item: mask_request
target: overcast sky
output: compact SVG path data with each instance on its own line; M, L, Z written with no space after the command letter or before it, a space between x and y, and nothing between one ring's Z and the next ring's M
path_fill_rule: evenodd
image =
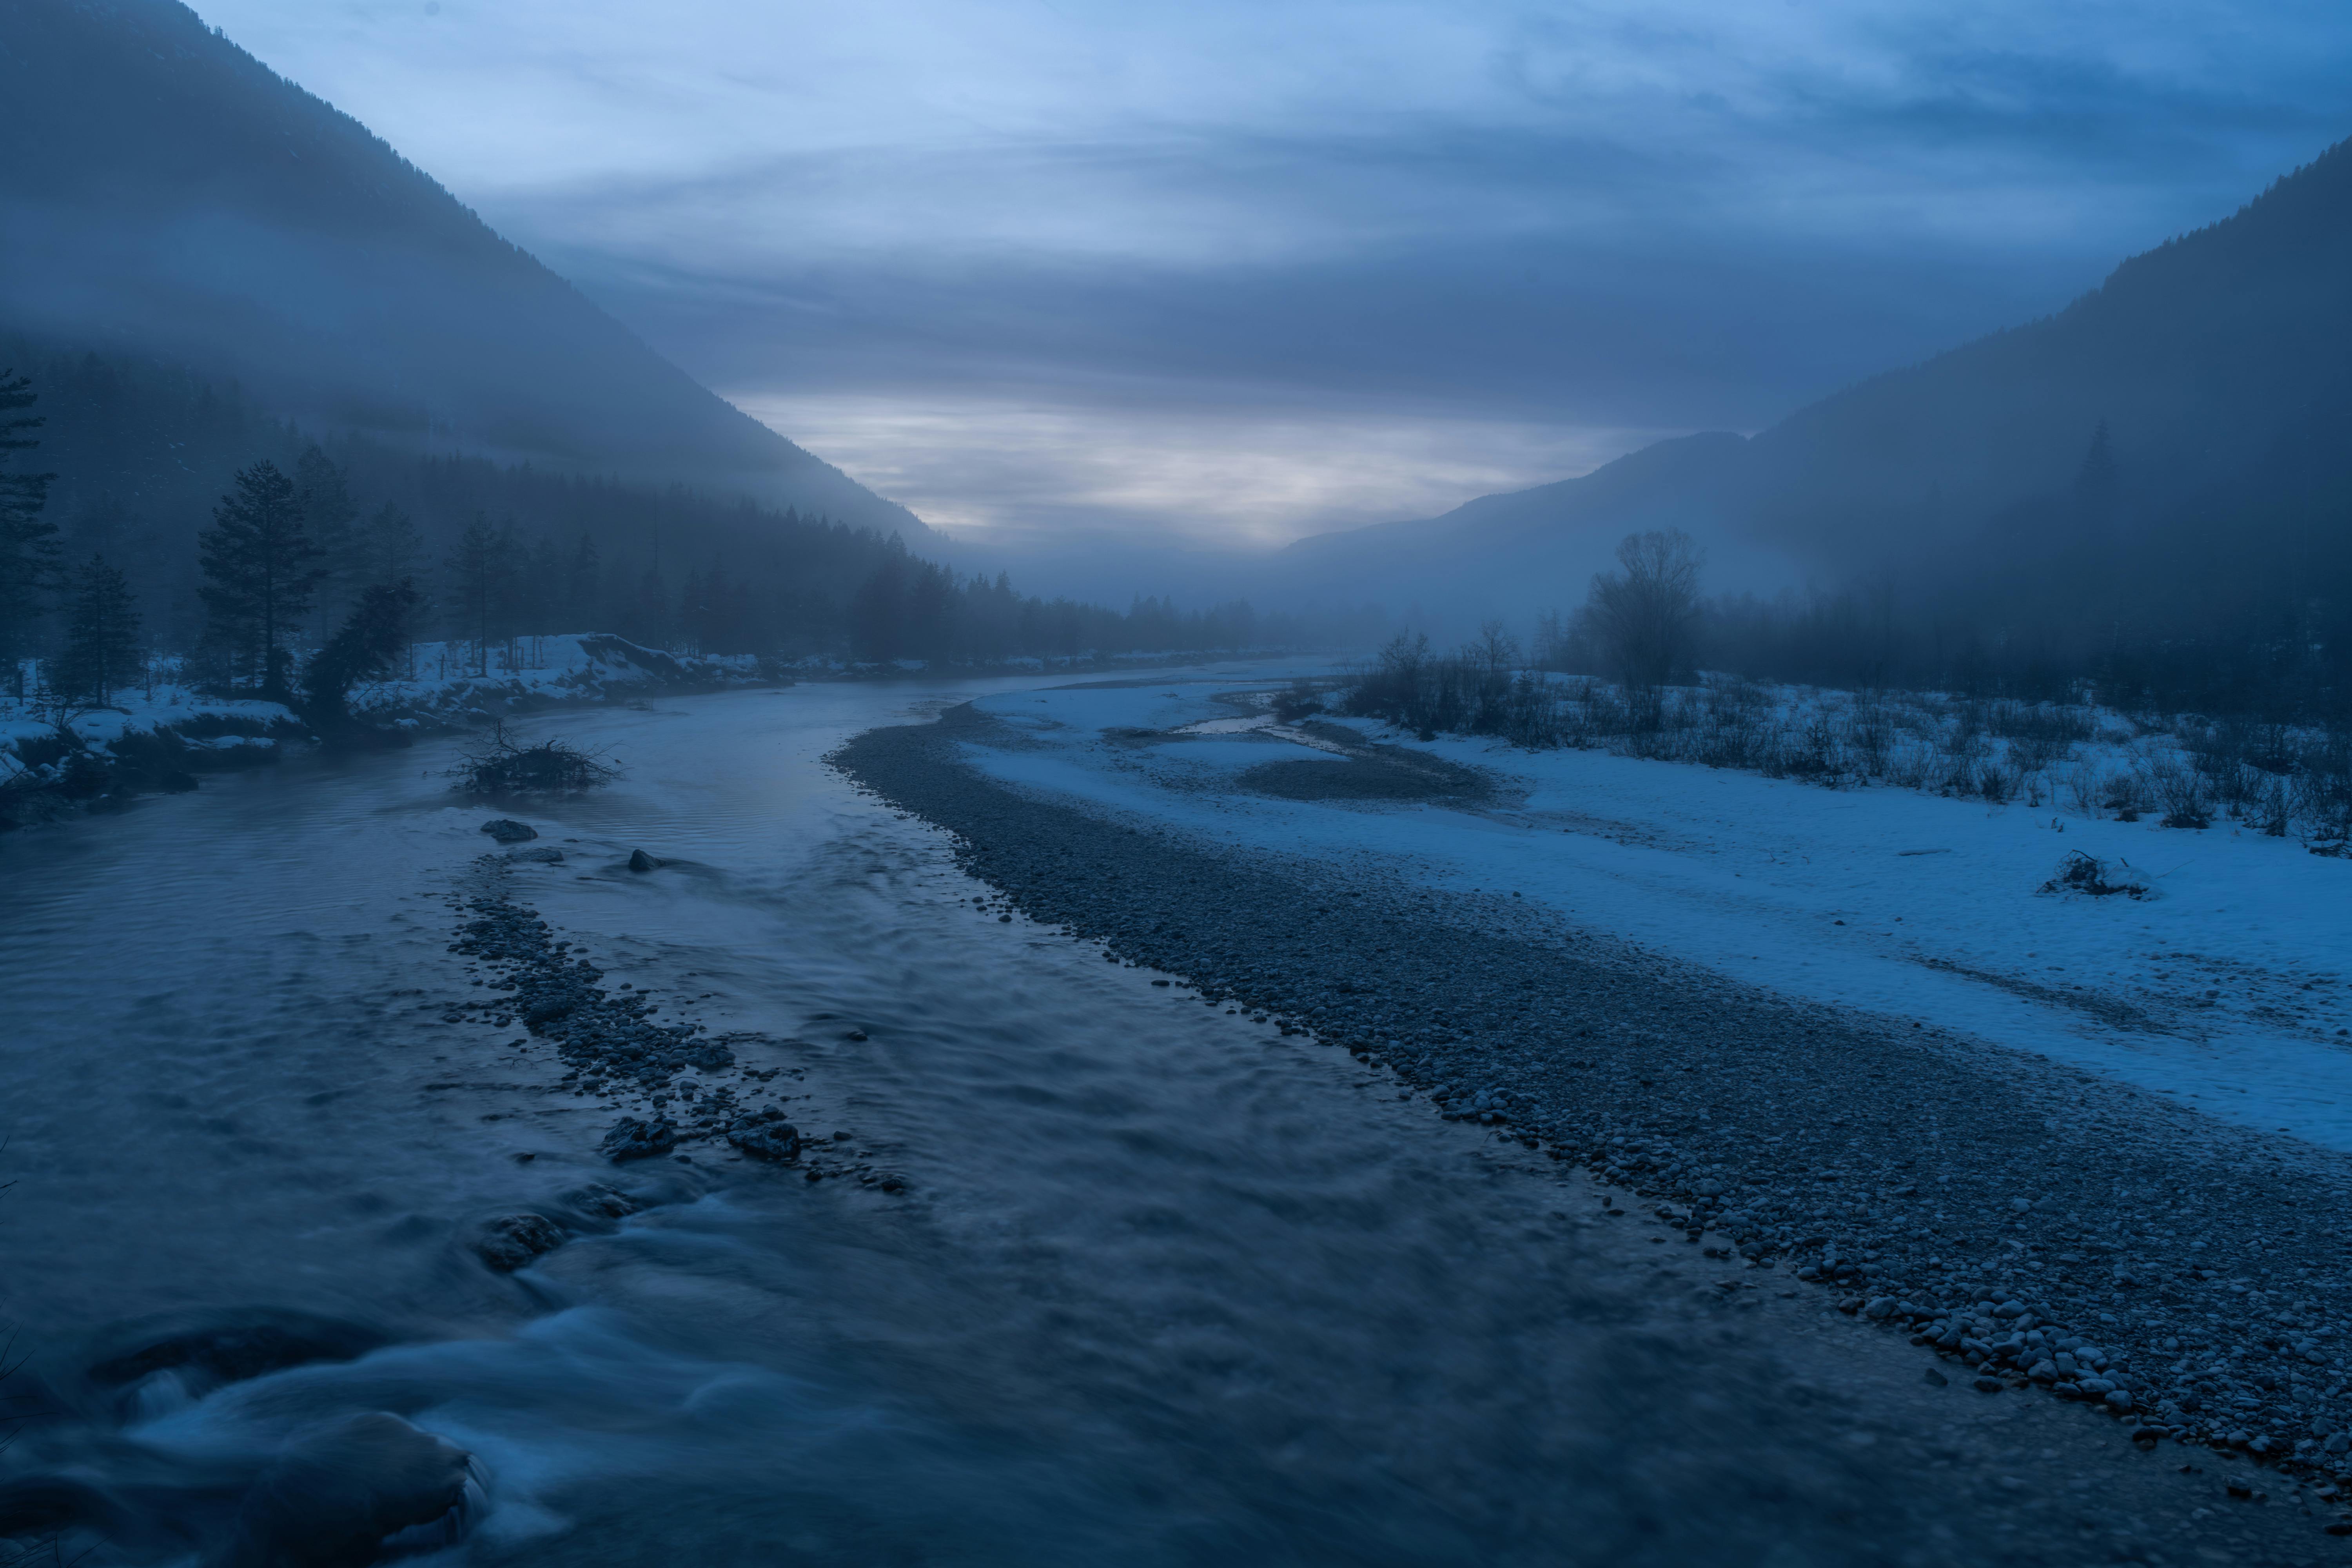
M1108 530L1255 542L1443 510L1477 494L1563 478L1657 436L1711 426L1754 430L1844 382L2058 307L2126 254L2219 216L2352 129L2352 7L2340 1L1615 0L1530 5L1502 0L860 0L856 5L727 0L205 0L198 10L271 66L352 113L723 395L937 523L1017 542Z

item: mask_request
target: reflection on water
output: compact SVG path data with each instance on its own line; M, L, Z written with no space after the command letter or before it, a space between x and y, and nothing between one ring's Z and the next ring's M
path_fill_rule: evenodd
M439 750L258 775L0 847L11 900L0 974L16 1019L0 1070L9 1139L5 1299L44 1408L5 1456L17 1525L77 1515L104 1526L96 1561L168 1561L224 1547L261 1477L359 1412L387 1411L473 1454L485 1496L452 1559L487 1563L1477 1563L1880 1561L1907 1507L1863 1457L1812 1441L1760 1360L1593 1272L1549 1187L1415 1104L1360 1095L1337 1055L1284 1042L1064 940L979 910L931 835L852 792L818 760L848 732L906 713L931 691L817 687L549 720L628 770L610 793L532 813L567 863L515 871L509 887L619 978L690 998L713 1026L777 1037L770 1064L807 1068L794 1116L911 1175L901 1198L703 1156L612 1171L593 1156L604 1116L532 1091L546 1071L505 1032L440 1025L441 1001L468 985L448 936L486 812L450 804ZM482 1217L550 1205L590 1179L616 1181L648 1206L505 1279L462 1245ZM648 877L610 870L635 846L689 867ZM313 1324L281 1344L256 1325Z

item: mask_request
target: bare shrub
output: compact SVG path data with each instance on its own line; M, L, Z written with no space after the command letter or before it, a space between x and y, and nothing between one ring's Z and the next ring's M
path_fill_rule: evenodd
M529 746L517 745L507 738L502 721L496 728L488 748L467 754L456 773L460 782L454 787L473 794L565 793L583 791L607 784L618 776L618 770L598 757L555 738Z
M1677 529L1629 535L1617 549L1621 571L1595 575L1582 618L1627 687L1652 688L1672 680L1688 666L1698 614L1698 593L1703 555L1695 541Z
M2135 773L2108 774L2104 782L2102 805L2122 822L2136 822L2149 802L2140 776Z
M1859 707L1848 727L1846 741L1859 764L1859 771L1866 777L1882 777L1886 774L1895 735L1895 728L1882 703L1871 702Z
M2079 814L2094 817L2099 814L2106 784L2105 775L2095 764L2087 760L2076 763L2065 774L2064 784L2068 795Z
M2162 810L2161 826L2176 828L2202 829L2211 826L2212 804L2206 777L2197 770L2172 757L2159 756L2144 759L2139 770L2154 800Z
M1288 688L1274 696L1272 708L1276 719L1286 724L1324 710L1320 691L1313 680L1302 677L1293 680Z
M2310 825L2314 837L2321 841L2341 844L2352 840L2352 729L2336 727L2302 752L2293 787L2295 811Z

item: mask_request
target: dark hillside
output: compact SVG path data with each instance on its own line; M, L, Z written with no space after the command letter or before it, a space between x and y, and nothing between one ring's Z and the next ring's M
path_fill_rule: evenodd
M272 414L408 447L464 450L549 467L735 490L924 541L921 523L701 388L355 121L271 72L172 0L0 0L0 100L8 106L8 153L0 163L0 326L61 346L93 346L197 364L234 376Z

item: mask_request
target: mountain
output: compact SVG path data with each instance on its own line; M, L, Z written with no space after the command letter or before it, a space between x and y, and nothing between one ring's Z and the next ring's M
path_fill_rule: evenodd
M175 360L236 381L272 412L318 430L552 468L730 491L929 543L933 536L908 510L874 494L701 387L359 124L265 68L173 0L0 0L0 113L8 149L0 169L0 331L46 343Z
M1572 602L1623 532L1671 524L1706 539L1729 577L1945 565L1988 550L2171 540L2200 517L2225 517L2277 546L2340 518L2352 470L2352 142L2335 146L2225 220L2125 261L2097 288L2057 313L1840 391L1748 439L1719 433L1662 442L1575 479L1475 500L1440 517L1303 539L1276 558L1286 580L1404 604L1515 609ZM2084 488L2093 444L2104 426L2113 477Z

